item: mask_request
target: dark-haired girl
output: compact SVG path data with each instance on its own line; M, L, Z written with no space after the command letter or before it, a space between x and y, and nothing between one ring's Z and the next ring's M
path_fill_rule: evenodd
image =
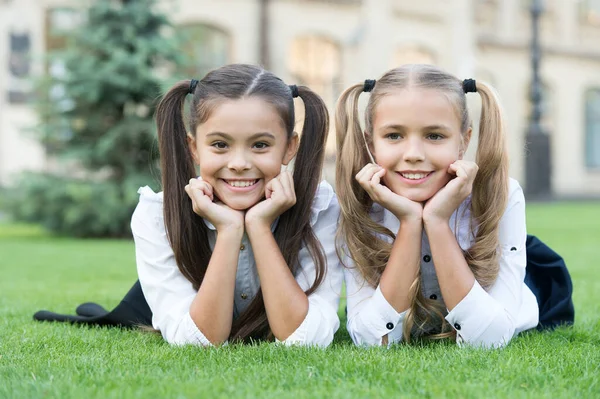
M337 310L343 275L334 245L339 209L332 187L320 179L328 126L328 112L321 98L305 86L289 86L270 72L256 66L236 64L223 67L208 73L202 80L185 80L174 85L158 104L156 116L160 149L163 193L155 193L146 186L139 190L140 200L132 218L139 282L113 312L106 312L96 304L84 304L78 310L79 316L64 316L47 312L36 314L36 319L69 321L114 325L151 324L171 344L219 345L226 342L271 339L292 344L328 346L339 325ZM295 117L293 97L303 99L305 118L301 137L294 131ZM183 110L186 97L191 97L188 124L184 122ZM293 173L286 169L294 159Z

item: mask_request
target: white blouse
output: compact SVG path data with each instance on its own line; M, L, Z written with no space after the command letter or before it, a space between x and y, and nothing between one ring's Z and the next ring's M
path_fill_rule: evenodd
M486 292L476 280L468 295L452 310L444 317L457 332L457 343L486 347L500 347L506 345L518 333L537 326L539 315L537 300L532 292L524 283L526 263L526 235L525 202L522 189L516 180L510 179L508 204L499 226L499 273L496 281ZM347 328L356 345L381 345L383 336L388 335L389 344L402 340L403 321L406 315L406 311L398 313L384 297L379 287L372 287L364 280L350 258L345 260L345 278L347 294L348 316ZM425 297L444 302L437 279L427 236L423 233L421 256L422 291ZM449 224L463 250L467 249L472 245L474 237L470 227L469 197L459 207L452 216ZM371 218L395 233L399 230L400 222L393 214L379 205L375 205L371 212Z
M190 317L189 308L197 293L192 284L179 270L167 237L163 215L163 192L155 193L147 186L139 189L140 199L132 218L131 226L135 242L137 270L143 292L151 310L153 327L160 330L165 340L172 344L195 344L205 346L212 345ZM335 235L339 214L339 206L333 188L324 180L319 186L311 208L310 223L315 235L322 245L327 263L326 275L318 289L309 296L309 310L303 322L283 343L294 344L328 346L339 326L338 309L343 277L343 273L335 248ZM237 318L247 307L258 292L260 283L252 249L248 237L244 234L240 249L236 279L233 317ZM303 245L298 256L300 266L295 278L301 288L306 291L315 280L315 266L307 248ZM204 220L209 229L209 245L214 250L217 232L213 224Z

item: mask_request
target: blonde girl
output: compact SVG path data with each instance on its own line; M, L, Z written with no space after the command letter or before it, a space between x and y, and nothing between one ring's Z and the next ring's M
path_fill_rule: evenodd
M378 345L429 338L452 338L461 343L477 346L498 347L505 345L518 333L537 326L541 318L536 297L526 283L526 248L525 201L520 185L508 176L508 159L505 142L505 124L496 94L490 86L473 80L462 81L434 66L422 65L406 65L387 72L377 81L369 80L348 88L339 99L336 111L337 149L337 190L342 213L339 227L340 257L345 265L348 302L348 331L357 345ZM476 162L463 160L472 135L471 121L466 107L466 93L479 93L482 104ZM364 131L359 122L358 101L362 92L371 92L365 114Z

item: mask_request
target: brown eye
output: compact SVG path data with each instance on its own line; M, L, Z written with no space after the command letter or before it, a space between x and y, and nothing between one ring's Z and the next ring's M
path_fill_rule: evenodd
M221 141L218 141L213 143L210 145L218 149L225 149L227 148L227 144L226 143Z
M258 149L265 149L269 147L269 144L265 142L258 142L253 145L253 148Z

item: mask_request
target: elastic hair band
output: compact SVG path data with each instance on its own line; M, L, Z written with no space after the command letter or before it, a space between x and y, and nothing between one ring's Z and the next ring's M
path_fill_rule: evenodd
M190 84L188 91L188 94L193 94L199 82L199 81L195 79L191 79Z
M465 79L462 84L463 86L464 93L477 92L476 81L473 79Z
M297 98L299 96L298 89L297 85L289 85L291 92L293 98Z
M363 92L371 92L373 89L376 83L376 80L367 79L364 83Z

